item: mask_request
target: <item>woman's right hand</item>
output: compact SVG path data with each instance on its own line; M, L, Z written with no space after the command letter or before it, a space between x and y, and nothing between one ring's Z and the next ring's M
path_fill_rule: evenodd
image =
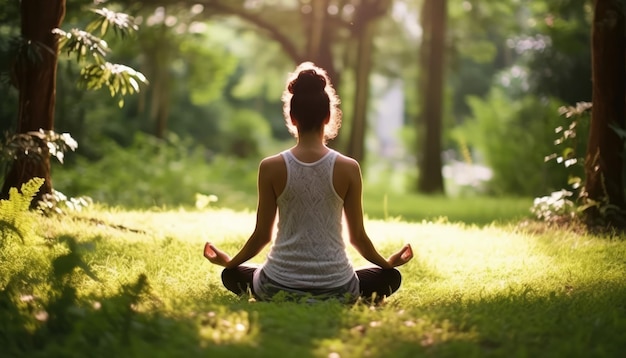
M410 244L406 244L403 248L394 254L390 256L387 260L389 264L393 267L395 267L403 265L410 261L413 257L413 252Z
M231 259L227 254L220 250L211 243L207 242L204 247L204 257L214 264L226 267L230 263Z

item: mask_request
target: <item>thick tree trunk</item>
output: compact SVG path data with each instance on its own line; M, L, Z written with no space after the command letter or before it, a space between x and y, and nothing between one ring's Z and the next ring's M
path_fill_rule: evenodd
M23 54L19 56L15 64L14 73L17 88L19 92L17 133L26 133L40 129L52 130L54 123L54 109L56 97L56 75L58 55L58 41L51 31L59 27L65 14L65 0L21 0L21 34L24 40L29 41L33 47L38 48L39 59L34 60ZM35 177L44 178L45 182L40 190L35 202L44 194L51 193L52 187L50 176L50 162L46 144L43 143L44 156L42 160L29 160L23 157L13 162L3 185L1 196L6 199L9 189L13 187L20 188L22 184Z
M426 76L424 81L425 87L421 88L419 92L422 96L423 103L422 116L425 126L425 134L423 138L422 160L418 161L419 170L418 183L418 192L432 194L444 192L442 172L441 145L443 102L443 92L445 57L446 22L447 18L447 0L426 0L424 8L430 12L428 27L424 28L425 44L428 58L426 62L428 67L421 69L422 76Z
M583 196L603 205L611 205L626 211L624 188L623 166L626 159L622 157L624 153L624 142L610 126L626 129L626 30L624 10L618 1L611 0L595 0L595 5L592 35L592 71L593 75L592 116L587 151L585 160L586 180ZM585 212L589 221L594 222L598 219L605 219L609 225L624 225L626 220L617 213L604 218L600 217L601 213L598 206L593 206Z

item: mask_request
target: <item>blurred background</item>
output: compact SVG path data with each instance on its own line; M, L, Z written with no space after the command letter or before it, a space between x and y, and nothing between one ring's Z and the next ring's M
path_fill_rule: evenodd
M311 61L327 70L342 101L343 125L340 136L329 145L361 161L367 188L385 211L388 195L436 195L457 198L507 197L531 198L562 189L578 168L545 158L559 151L558 131L572 122L558 112L561 107L591 100L590 34L591 30L591 4L583 0L504 0L500 1L456 0L214 0L192 1L175 0L117 1L67 0L62 29L81 28L94 18L91 9L105 7L133 16L139 28L134 34L107 38L109 61L124 64L144 73L148 81L137 94L125 97L123 107L106 91L88 91L77 85L81 65L72 56L59 55L54 128L57 133L69 133L79 144L75 152L66 154L63 164L52 162L53 188L70 196L86 195L100 202L134 208L221 205L238 209L255 207L257 161L295 143L285 128L280 99L288 73L300 62ZM0 132L15 132L17 116L17 90L4 80L0 100ZM0 35L5 66L8 39L20 29L19 2L2 0ZM578 135L573 146L584 146L585 135ZM587 123L583 119L576 124L582 134Z

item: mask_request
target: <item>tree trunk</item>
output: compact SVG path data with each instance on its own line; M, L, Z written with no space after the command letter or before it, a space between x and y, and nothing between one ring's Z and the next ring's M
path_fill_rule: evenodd
M425 14L431 19L427 22L430 26L424 28L424 37L426 41L421 46L426 46L427 68L421 68L421 74L426 77L423 82L426 86L421 88L419 92L422 96L423 102L422 116L425 126L425 133L422 150L423 155L422 160L418 162L419 169L418 184L418 191L427 194L443 193L444 189L442 173L441 145L443 102L443 91L445 56L446 22L447 18L447 0L425 0L424 9L430 12Z
M65 14L65 0L21 0L21 34L24 40L30 42L32 46L38 49L39 57L36 61L22 54L17 59L13 71L19 93L18 104L17 133L26 133L40 130L52 130L54 125L54 109L56 97L56 76L58 56L58 42L51 30L60 27ZM17 159L12 163L2 188L1 196L6 199L10 188L15 187L19 189L22 184L35 177L44 178L45 182L33 202L36 203L44 194L51 193L52 189L50 170L50 162L47 147L43 142L43 160L30 160L26 158Z
M335 65L332 50L332 46L334 41L332 32L334 28L330 23L332 20L328 14L329 0L319 0L311 3L312 10L308 13L302 15L306 18L303 22L305 28L304 33L308 34L304 55L301 57L302 61L310 61L325 70L336 90L340 83L340 77Z
M365 158L365 140L367 121L367 115L370 87L369 77L371 70L372 39L374 34L374 21L369 21L361 26L363 27L358 35L358 45L355 71L356 75L355 92L355 97L353 103L353 113L348 146L345 154L362 163Z
M592 33L592 71L593 77L592 114L588 145L585 162L586 181L583 196L602 206L609 205L622 210L626 210L624 188L623 166L626 159L621 157L624 153L624 142L610 126L626 129L626 44L625 37L626 31L624 10L618 1L611 0L595 0L594 19ZM625 220L616 210L608 210L607 217L603 217L599 206L593 206L585 212L588 220L595 223L599 219L612 226L624 226Z
M356 82L355 85L355 92L353 104L352 119L346 152L347 155L360 162L365 161L365 142L367 127L367 116L370 92L370 76L372 65L373 39L375 35L375 30L378 18L387 12L391 2L389 1L363 1L358 8L352 28L353 36L356 40L357 44L357 50L354 69Z

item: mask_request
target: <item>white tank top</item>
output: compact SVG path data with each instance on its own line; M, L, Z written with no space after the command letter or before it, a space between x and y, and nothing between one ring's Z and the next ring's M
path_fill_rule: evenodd
M335 191L333 183L333 169L338 153L332 149L316 162L306 163L299 160L288 150L281 153L287 167L287 183L277 202L279 212L278 231L263 268L264 273L271 279L287 287L300 288L334 288L345 284L355 277L354 269L347 256L345 244L342 235L343 200Z

